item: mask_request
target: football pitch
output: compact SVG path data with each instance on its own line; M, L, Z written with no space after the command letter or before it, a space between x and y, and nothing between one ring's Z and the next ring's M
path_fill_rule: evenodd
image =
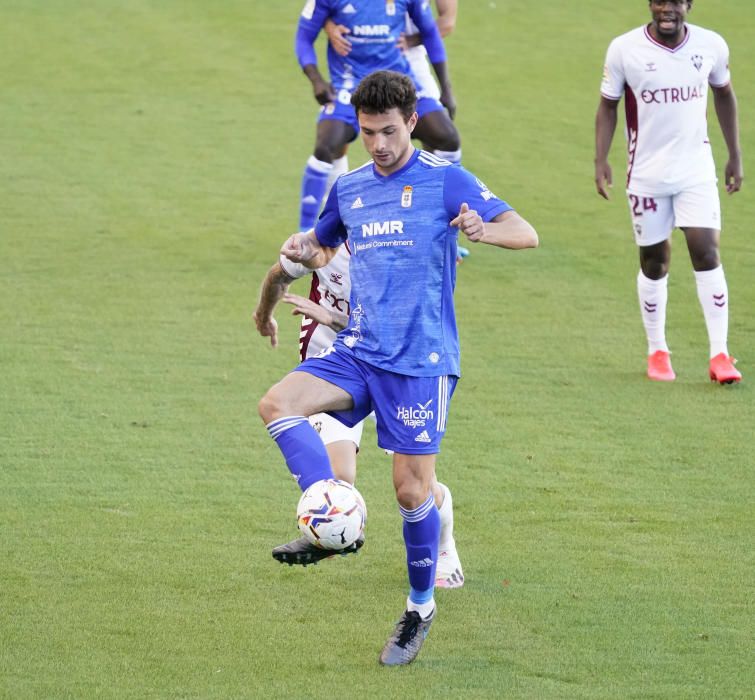
M276 564L269 550L294 536L297 490L256 412L257 400L297 362L298 320L279 308L281 346L273 351L250 321L261 280L297 223L300 175L314 143L315 101L293 55L293 33L303 0L129 0L0 0L0 698L322 698L340 695L375 698L752 698L753 693L755 398L755 183L746 179L755 149L755 66L750 55L755 8L750 0L696 0L689 20L722 33L731 49L746 174L743 192L723 199L722 255L731 297L730 347L745 378L739 386L721 387L707 381L707 338L683 238L675 232L667 329L678 378L673 384L652 384L643 377L646 348L634 286L638 265L622 186L625 158L620 121L611 156L615 185L610 203L598 198L593 185L593 124L604 53L611 38L647 20L647 2L514 3L507 0L461 0L457 31L446 41L466 165L535 226L542 242L538 250L514 252L477 245L458 271L457 300L463 367L437 469L454 494L457 542L467 581L462 590L437 591L438 615L419 658L406 669L382 669L376 658L403 609L407 588L401 525L391 483L389 458L376 446L374 425L364 431L357 484L370 510L363 552L304 569ZM719 175L726 155L711 101L708 113ZM353 167L368 159L360 143L348 152Z

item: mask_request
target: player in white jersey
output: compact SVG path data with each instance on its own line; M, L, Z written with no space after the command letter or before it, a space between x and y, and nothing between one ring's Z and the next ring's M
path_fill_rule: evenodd
M346 327L350 312L351 283L349 273L350 251L345 243L326 266L314 271L283 256L269 270L262 284L259 302L252 316L259 332L263 337L269 337L273 348L278 345L277 324L273 316L274 309L280 301L291 304L295 315L302 315L299 343L300 361L316 356L332 346L338 332ZM350 427L326 413L318 413L309 417L309 421L319 434L326 448L336 477L354 484L356 476L357 458L363 429L364 420ZM454 524L452 495L446 485L434 480L433 492L441 521L439 552L435 586L442 588L460 588L465 581L453 534ZM284 563L313 563L333 553L314 547L307 538L301 537L273 550L273 556ZM289 293L288 288L291 283L308 275L313 277L308 298ZM356 546L345 551L351 553L357 551L365 542L363 537L357 541Z
M710 346L709 379L728 384L742 380L728 351L728 290L719 253L721 221L715 168L707 130L706 110L709 85L712 91L715 109L728 151L728 159L724 172L726 191L731 194L740 190L743 174L739 140L736 98L730 81L728 48L721 35L686 22L693 0L649 0L651 22L614 39L608 48L596 121L595 181L598 193L608 200L612 177L607 158L617 121L617 106L623 94L625 102L628 148L627 195L635 238L641 256L637 284L641 313L648 341L648 378L658 381L675 380L665 333L668 271L673 227L678 227L684 232L708 333Z
M418 81L422 94L440 99L440 90L431 72L427 54L417 27L407 14L406 21L406 33L401 39L400 44ZM441 37L445 38L452 33L455 27L458 8L458 0L435 0L437 11L436 21Z

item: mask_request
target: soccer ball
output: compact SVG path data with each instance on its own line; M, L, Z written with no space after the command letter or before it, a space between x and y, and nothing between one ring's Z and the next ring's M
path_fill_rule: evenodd
M355 542L362 533L366 518L366 507L362 497L355 487L345 481L334 479L319 480L307 488L301 496L297 509L297 523L300 530L309 541L321 548L333 550L342 550Z

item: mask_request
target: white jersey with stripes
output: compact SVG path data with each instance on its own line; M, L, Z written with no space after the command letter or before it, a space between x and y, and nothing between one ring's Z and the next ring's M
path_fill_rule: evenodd
M309 295L309 299L330 311L348 316L350 312L349 299L351 291L351 283L349 275L349 266L350 254L347 245L341 245L336 254L327 265L314 271L300 264L292 262L284 256L280 257L281 268L292 278L298 279L310 274L312 278ZM302 316L299 340L300 360L316 355L333 344L336 334L334 330L306 316Z

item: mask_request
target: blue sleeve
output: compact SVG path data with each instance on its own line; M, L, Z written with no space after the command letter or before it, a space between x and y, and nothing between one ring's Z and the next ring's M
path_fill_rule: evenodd
M433 15L429 2L412 1L407 10L413 22L418 28L422 38L422 42L426 49L431 63L435 64L446 61L447 57L444 44Z
M327 247L336 248L348 239L348 233L342 221L339 208L337 191L339 183L337 179L330 192L323 210L318 220L315 225L315 234L320 244Z
M509 204L492 193L484 183L461 166L449 166L444 181L444 204L449 217L453 218L458 215L462 203L466 202L470 208L477 211L483 221L490 221L498 215L514 209Z
M314 45L316 39L330 13L329 3L325 0L309 0L305 6L300 16L295 39L295 52L299 63L302 68L307 65L318 65Z

